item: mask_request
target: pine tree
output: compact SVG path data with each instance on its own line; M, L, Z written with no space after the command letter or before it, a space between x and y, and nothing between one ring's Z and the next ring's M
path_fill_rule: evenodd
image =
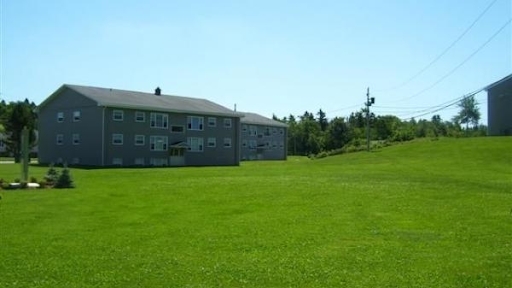
M51 163L47 173L44 178L49 185L54 185L57 181L59 178L59 174L57 170L54 167L53 163Z
M66 167L64 167L55 185L55 188L74 188L73 180L72 180L69 169Z

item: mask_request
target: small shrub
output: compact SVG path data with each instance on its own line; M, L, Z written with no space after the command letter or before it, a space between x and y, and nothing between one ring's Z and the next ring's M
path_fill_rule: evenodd
M66 167L64 167L54 186L56 188L74 188L73 180L72 180L70 172L68 168Z
M24 181L20 182L20 188L22 189L26 189L28 186L28 182L27 181Z
M15 178L14 181L14 183L20 183L21 182L20 178Z
M30 180L31 183L38 183L38 182L37 178L33 177L31 177Z
M45 181L39 181L38 184L39 184L39 188L42 189L47 187L47 182Z
M47 184L51 186L55 184L59 178L59 174L57 170L55 168L53 163L51 164L50 165L47 173L44 177L44 180L45 178Z

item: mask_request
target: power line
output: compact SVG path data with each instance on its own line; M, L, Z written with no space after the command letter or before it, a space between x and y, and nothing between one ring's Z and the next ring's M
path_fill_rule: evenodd
M478 16L470 25L467 29L464 30L463 33L458 36L453 42L428 64L411 77L405 81L398 85L390 88L381 90L376 90L381 92L393 90L403 87L422 74L435 63L439 60L452 48L459 42L484 15L498 0L493 0Z
M432 106L431 109L426 109L422 111L418 111L418 113L422 113L411 117L400 119L403 121L407 121L416 118L431 114L448 108L456 104L457 104L463 99L467 97L471 97L475 95L484 90L488 86L484 86L472 92L468 93L464 95L451 100L438 105Z
M486 46L504 29L511 23L512 19L512 18L509 18L497 31L480 46L472 53L459 64L431 85L416 93L411 96L395 101L389 103L401 102L402 101L411 99L416 97L431 89L436 86L450 76L467 62L475 55L479 52Z

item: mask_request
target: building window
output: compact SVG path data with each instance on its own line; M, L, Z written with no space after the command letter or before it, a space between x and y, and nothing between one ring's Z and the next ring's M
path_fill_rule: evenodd
M79 158L75 157L76 158L72 158L72 164L76 164L74 165L79 164Z
M207 140L207 147L216 147L216 138L214 137L209 137Z
M284 134L284 130L282 127L280 130L280 134L283 135Z
M80 135L78 134L72 134L72 141L73 145L79 145L80 143Z
M246 148L248 143L247 144L247 140L243 140L242 143L242 147Z
M279 146L281 150L282 149L284 148L284 142L281 141Z
M145 161L144 158L135 158L134 164L137 165L141 165L141 166L145 165Z
M242 130L243 132L247 132L247 128L248 129L246 124L243 124L242 126Z
M145 122L145 112L140 111L136 111L135 114L135 122Z
M113 158L112 160L112 164L115 165L122 166L123 164L123 159L121 158Z
M167 151L168 141L168 137L166 136L150 136L150 151Z
M166 158L151 158L150 161L150 165L155 166L167 166L168 164L168 159Z
M231 148L232 143L231 142L231 138L224 138L224 147L227 148Z
M269 141L268 140L265 144L265 148L268 149L272 148L271 147L271 142Z
M123 134L112 134L112 144L115 145L123 145Z
M143 135L135 135L135 137L134 142L136 146L141 146L145 145L145 136Z
M271 128L269 127L265 127L264 132L264 136L270 136L271 134Z
M5 148L5 144L3 140L0 140L0 147L1 149Z
M249 148L252 149L256 149L257 145L257 141L255 140L249 140Z
M250 131L249 135L252 136L257 136L257 126L251 126L253 125L249 126L249 133Z
M64 121L64 113L62 112L58 112L57 115L57 122L61 123L62 122Z
M120 110L113 110L113 120L116 121L123 121L124 117L124 111Z
M63 134L57 134L56 137L56 144L59 145L63 145Z
M184 126L174 125L172 126L171 127L171 132L174 133L184 133Z
M216 127L216 117L208 117L208 126L211 127Z
M231 128L232 126L232 119L228 118L224 119L224 127L227 128Z
M150 116L150 127L152 128L156 128L167 129L168 125L168 115L164 113L151 113Z
M277 134L277 128L273 128L272 131L272 132L274 135Z
M202 131L203 129L204 118L203 117L195 116L189 116L187 117L188 123L188 130L195 130Z
M276 149L277 147L277 141L273 141L272 146L273 149Z
M80 121L81 116L81 112L79 111L74 111L73 114L73 122L77 122Z
M195 152L203 152L203 146L204 142L203 138L199 137L188 137L187 140L188 147L188 151Z

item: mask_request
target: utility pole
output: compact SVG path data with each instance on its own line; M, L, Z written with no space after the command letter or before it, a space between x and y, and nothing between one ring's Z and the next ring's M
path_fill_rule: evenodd
M368 86L366 97L367 95L367 100L365 104L366 106L366 122L367 150L369 153L370 149L370 106L375 103L375 98L373 97L370 98L370 90Z

